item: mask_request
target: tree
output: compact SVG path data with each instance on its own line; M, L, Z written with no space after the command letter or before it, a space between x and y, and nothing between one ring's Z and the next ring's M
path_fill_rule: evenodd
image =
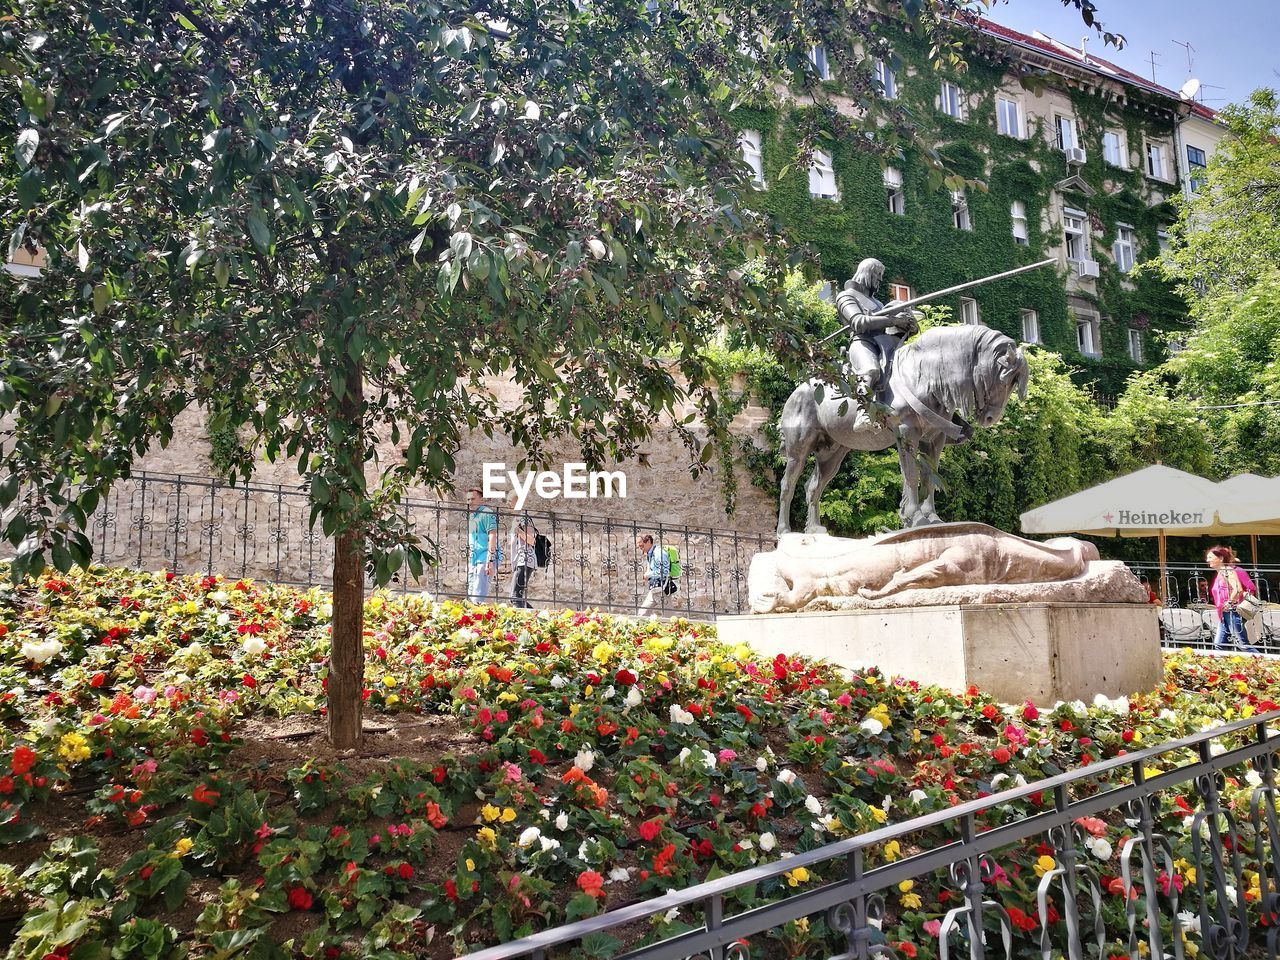
M446 484L463 427L504 431L539 464L550 440L570 435L593 466L626 456L687 390L712 424L717 401L699 352L725 314L753 342L794 366L808 349L780 294L785 243L737 201L748 180L723 113L786 82L816 104L801 155L822 136L842 135L862 124L835 111L808 54L816 43L828 49L834 77L875 118L873 55L889 55L870 0L842 0L798 8L789 3L532 0L312 0L8 0L0 29L0 68L20 98L0 132L16 148L0 174L0 197L11 248L42 246L49 264L39 281L4 285L0 409L15 426L3 439L1 497L16 575L90 561L83 525L113 481L128 475L133 456L170 439L173 417L194 403L210 411L215 428L242 430L267 457L294 459L310 493L311 519L335 540L332 652L328 679L331 739L342 748L360 742L364 581L420 572L430 553L398 519L397 504L411 484ZM913 0L894 13L943 38L962 0ZM517 409L500 410L483 387L488 375L510 375L525 391ZM1073 0L1091 22L1092 3Z

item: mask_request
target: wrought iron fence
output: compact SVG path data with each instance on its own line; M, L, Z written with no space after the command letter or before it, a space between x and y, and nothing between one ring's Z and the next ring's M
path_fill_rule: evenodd
M1202 565L1167 564L1164 582L1165 603L1159 612L1162 645L1170 648L1217 649L1215 643L1219 619L1211 597L1212 574ZM1260 598L1265 605L1250 628L1249 646L1261 653L1280 655L1280 565L1242 565L1256 586ZM1154 589L1160 578L1159 567L1153 564L1130 564L1131 568L1143 583Z
M1220 960L1276 954L1280 899L1280 833L1275 763L1280 738L1268 728L1280 718L1277 711L1031 783L488 949L465 953L467 960L546 960L551 957L614 954L622 960L746 960L755 956L827 956L834 960L915 957L918 949L945 960L957 953L984 960L998 938L1003 957L1181 959L1198 954ZM930 902L947 898L921 940L903 942L890 932L904 911L904 888ZM654 943L653 924L675 911L690 927ZM1022 889L1010 877L1016 853L1036 867L1034 878ZM793 893L785 880L800 868L820 880ZM798 922L807 925L799 953L786 948ZM895 860L884 853L891 842L910 855ZM1119 841L1101 847L1098 823Z
M114 485L93 516L88 529L94 548L95 562L263 579L306 586L331 584L332 544L319 530L310 528L307 495L302 487L252 483L233 486L208 478L145 472ZM674 595L657 595L651 610L664 616L702 617L741 612L747 607L747 573L752 555L773 545L772 537L732 530L617 519L606 516L527 511L534 526L552 541L551 561L531 576L526 595L530 603L636 613L648 594L645 561L636 544L638 534L650 533L661 547L675 546L683 569ZM410 499L403 506L405 517L438 561L416 579L403 570L392 586L399 591L426 591L438 597L466 597L468 588L470 510L464 505L437 500ZM512 512L496 507L500 546L504 552L494 589L497 597L508 597L513 574L510 562Z

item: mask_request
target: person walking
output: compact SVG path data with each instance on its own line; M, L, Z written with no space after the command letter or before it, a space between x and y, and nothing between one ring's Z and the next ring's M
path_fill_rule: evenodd
M513 608L532 609L532 604L527 601L528 584L538 566L537 562L536 541L538 532L527 511L518 511L518 494L512 493L510 503L513 520L511 525L509 554L512 568L512 581L510 595Z
M482 603L491 600L497 560L497 521L494 509L482 503L482 490L471 487L467 492L469 544L468 599Z
M1219 619L1217 631L1214 642L1215 647L1226 647L1230 639L1233 644L1250 653L1258 653L1256 649L1248 644L1244 621L1235 606L1245 594L1255 592L1256 588L1246 572L1238 567L1232 550L1224 546L1215 546L1206 553L1206 562L1217 574L1211 586L1211 594Z
M670 561L667 551L655 544L654 538L649 533L637 536L637 548L644 559L648 592L636 614L644 617L651 607L671 592Z

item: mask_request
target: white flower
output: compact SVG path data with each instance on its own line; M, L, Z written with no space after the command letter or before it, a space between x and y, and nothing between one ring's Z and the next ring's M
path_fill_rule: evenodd
M1011 779L1006 773L998 773L991 778L991 786L993 790L997 789L1005 782Z
M21 654L37 664L44 664L63 651L63 644L55 639L41 641L26 641L21 648Z
M218 590L209 595L209 599L218 604L226 603L229 598L229 594L226 591Z
M623 867L613 867L608 874L608 882L627 882L630 878L630 874L628 869Z
M525 829L520 835L517 842L519 846L524 847L528 846L536 842L541 837L541 831L536 827L531 826Z
M595 757L593 751L584 746L580 749L575 758L574 765L584 773L589 772L594 765Z
M544 807L539 812L541 818L545 821L550 819L550 810Z
M1024 787L1028 785L1026 778L1020 773L1015 776L1014 782L1015 786L1020 787Z
M1183 929L1187 932L1194 934L1200 934L1201 926L1199 915L1190 911L1183 911L1178 913L1177 917Z
M1223 891L1234 907L1237 903L1237 892L1235 886L1227 884L1223 889Z
M543 852L559 849L561 845L559 841L545 836L540 836L539 841Z
M768 767L768 760L763 754L756 759L755 765L758 772L765 772Z
M692 724L695 720L694 715L690 712L685 710L677 704L672 704L670 708L670 722L678 724Z
M42 737L48 737L52 735L57 726L57 720L52 717L47 717L36 721L32 725L33 729Z
M1166 721L1172 721L1178 718L1176 713L1169 709L1163 709L1158 715L1158 719Z
M892 798L888 795L884 795L882 803L882 807L886 813L889 811L892 805Z
M245 653L250 657L259 657L266 650L267 646L264 640L255 635L250 635L243 640L242 647Z
M215 620L216 625L221 626L229 625L231 618L230 614L223 612L218 614Z
M578 859L588 863L590 859L588 853L588 841L583 841L578 849L577 854Z
M616 690L614 686L610 685L604 690L602 695L603 699L609 699L615 696Z
M1086 838L1085 845L1095 857L1102 861L1106 861L1110 859L1113 851L1112 844L1105 838L1091 836Z
M1219 742L1215 741L1210 743L1209 749L1212 756L1220 756L1226 752L1226 747Z
M1079 699L1072 701L1069 705L1070 709L1078 716L1084 716L1087 714L1088 708L1084 701Z
M717 758L715 754L710 751L704 750L703 753L703 762L707 769L715 769L717 762Z
M771 851L776 847L777 843L775 835L771 832L765 832L760 835L759 842L760 849L766 853Z
M1246 782L1252 787L1258 787L1262 785L1263 779L1259 773L1255 770L1249 770L1245 777Z
M816 816L820 814L822 809L821 803L817 798L812 795L807 795L805 801L805 807L810 813Z
M783 768L777 775L777 780L785 785L791 785L797 779L797 775L792 770Z
M676 763L681 765L691 756L692 752L690 748L684 747L676 759Z
M872 736L876 736L883 732L884 726L878 719L871 717L867 717L861 722L860 727L861 730Z
M625 699L626 708L629 709L640 705L643 701L643 697L637 686L633 685L629 689Z
M456 631L454 635L456 639L464 643L468 643L475 640L480 636L477 632L467 627L463 627Z
M920 789L914 789L909 795L909 799L914 803L918 805L922 803L928 798L928 794L924 791Z
M318 611L321 619L331 619L333 610L332 603L330 602L324 602L319 606Z
M566 686L568 682L566 678L558 674L554 674L549 682L554 689L561 689Z
M567 830L569 823L569 819L566 813L562 811L555 819L555 825L557 829L562 831Z
M671 923L675 921L679 915L679 908L677 907L671 909L664 914L664 922ZM657 615L651 614L651 619Z
M742 850L747 851L754 849L754 842L748 838L745 838L737 842Z

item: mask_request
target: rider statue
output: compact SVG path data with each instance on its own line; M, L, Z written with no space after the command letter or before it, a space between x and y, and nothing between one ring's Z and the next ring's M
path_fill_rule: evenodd
M901 342L918 330L917 317L909 308L886 316L872 316L886 307L876 296L885 272L884 264L873 258L866 258L859 264L854 276L836 297L835 306L840 319L853 333L848 352L850 365L857 380L857 389L868 419L890 412L884 390L894 353ZM859 420L865 419L860 410Z

